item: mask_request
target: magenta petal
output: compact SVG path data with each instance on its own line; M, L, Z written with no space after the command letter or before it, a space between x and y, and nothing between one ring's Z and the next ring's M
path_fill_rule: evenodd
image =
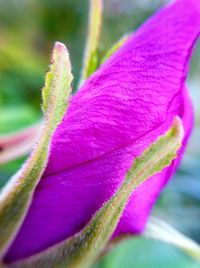
M84 85L77 95L73 97L68 111L63 121L57 129L53 139L49 163L45 174L36 190L31 207L19 233L6 256L6 261L13 261L31 255L72 235L84 227L94 213L114 192L122 181L135 156L140 154L149 144L168 129L175 115L179 115L184 121L186 135L185 142L190 131L192 123L190 102L183 89L187 72L188 62L192 47L200 31L200 6L197 0L179 0L162 10L141 27L125 44L122 48L109 59ZM166 169L146 182L133 194L116 231L115 235L120 233L129 232L137 233L143 229L152 206L163 187L173 171L176 160L172 167Z
M185 135L184 136L182 148L179 150L178 157L173 163L170 167L166 168L161 172L150 178L139 187L136 190L131 197L124 212L116 230L113 237L123 233L138 233L142 232L145 226L147 219L147 217L151 211L152 207L159 195L162 189L166 184L175 171L180 162L192 129L193 123L193 109L191 101L186 88L184 88L183 93L183 103L179 115L181 118L183 123Z

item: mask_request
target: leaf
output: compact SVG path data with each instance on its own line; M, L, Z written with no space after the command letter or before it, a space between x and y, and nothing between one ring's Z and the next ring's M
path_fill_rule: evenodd
M80 85L84 82L87 77L96 70L97 64L97 52L100 34L102 21L103 1L104 0L90 0L90 8L88 26L88 32L87 36L86 45L84 56L82 71L80 82Z
M199 268L199 264L192 259L187 256L188 255L183 254L174 247L168 244L160 242L161 241L147 239L141 236L131 236L122 242L109 252L107 252L105 256L101 257L99 261L91 268L147 268L145 267L152 268Z
M188 255L197 260L200 262L200 246L196 242L182 234L171 226L165 222L157 218L151 217L148 222L145 232L143 234L145 237L160 240L164 242L169 243L178 247Z
M70 239L68 239L42 252L23 261L17 262L10 267L16 268L18 267L23 268L35 267L40 268L49 267L50 263L52 268L58 268L62 267L75 268L85 268L91 265L103 250L115 229L128 200L133 191L142 183L151 176L160 171L165 167L169 165L176 156L177 151L181 145L183 137L183 130L181 121L177 116L172 126L166 134L162 136L154 143L150 147L144 151L142 155L135 160L131 168L128 172L124 181L121 186L111 199L105 203L105 204L94 216L88 225L79 233Z
M23 221L31 201L33 193L42 175L47 163L49 152L49 148L53 132L61 120L66 110L70 96L71 90L71 83L72 79L71 68L68 52L64 45L57 42L54 47L52 57L52 63L50 67L50 71L47 75L45 88L43 90L43 99L44 125L41 134L30 156L18 173L12 177L9 183L3 189L0 195L0 254L2 257L14 238Z

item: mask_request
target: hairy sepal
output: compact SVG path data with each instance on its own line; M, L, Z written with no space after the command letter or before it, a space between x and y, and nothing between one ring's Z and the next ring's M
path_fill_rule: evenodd
M181 148L183 136L183 129L181 120L177 117L176 117L169 131L146 149L140 157L136 158L132 166L128 172L124 181L120 187L109 201L107 201L104 205L93 217L86 227L80 232L71 238L61 242L36 255L19 262L14 263L11 267L16 268L28 268L32 267L43 268L48 268L50 263L52 268L59 268L63 267L74 268L83 268L90 267L105 247L113 233L118 223L129 198L134 190L147 179L168 166L176 157L178 149Z
M0 256L3 257L7 249L16 235L22 223L31 202L34 191L44 171L47 164L49 154L49 150L52 136L57 126L61 121L67 108L70 97L72 76L71 71L71 66L67 49L62 43L57 42L54 47L52 55L52 63L50 67L50 71L47 73L45 86L42 92L43 100L42 106L44 114L44 124L39 137L29 157L21 169L10 180L6 186L5 186L0 194Z

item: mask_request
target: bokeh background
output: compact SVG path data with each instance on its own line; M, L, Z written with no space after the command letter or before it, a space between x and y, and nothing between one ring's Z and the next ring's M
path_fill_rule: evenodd
M74 77L74 91L76 91L82 63L82 59L87 27L88 0L0 0L0 134L10 133L37 122L42 117L40 108L41 96L41 89L44 83L44 77L48 67L51 50L55 41L60 41L66 44L70 52ZM196 117L194 131L181 166L173 179L161 195L152 213L160 217L200 243L200 148L200 46L197 44L193 58L188 83L194 104ZM197 263L173 247L156 241L146 240L142 238L134 238L121 244L98 262L95 268L128 268L132 267L139 268L193 268L200 267ZM133 31L150 15L167 1L155 0L106 0L104 6L103 28L100 45L100 54L102 54L125 33ZM0 168L0 187L2 187L9 178L21 165L26 157L4 164Z

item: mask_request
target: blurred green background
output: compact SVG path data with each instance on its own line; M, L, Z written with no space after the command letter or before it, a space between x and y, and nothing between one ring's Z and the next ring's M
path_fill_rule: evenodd
M44 83L44 77L48 67L51 50L55 41L60 41L66 44L69 49L73 67L74 81L74 89L76 89L82 63L82 59L87 26L88 0L0 0L0 134L10 133L36 122L41 118L40 103L41 89ZM200 170L200 89L200 46L197 45L193 58L188 83L194 104L196 117L195 128L182 164L174 178L161 195L152 213L160 217L200 243L200 184L199 180ZM147 240L140 238L134 238L122 243L97 263L96 268L119 268L123 267L148 268L193 268L200 267L197 263L173 247L159 242ZM150 15L167 1L151 0L105 0L103 28L101 38L100 51L102 55L113 43L125 33L133 31ZM8 179L20 166L25 157L6 164L0 167L0 188Z

